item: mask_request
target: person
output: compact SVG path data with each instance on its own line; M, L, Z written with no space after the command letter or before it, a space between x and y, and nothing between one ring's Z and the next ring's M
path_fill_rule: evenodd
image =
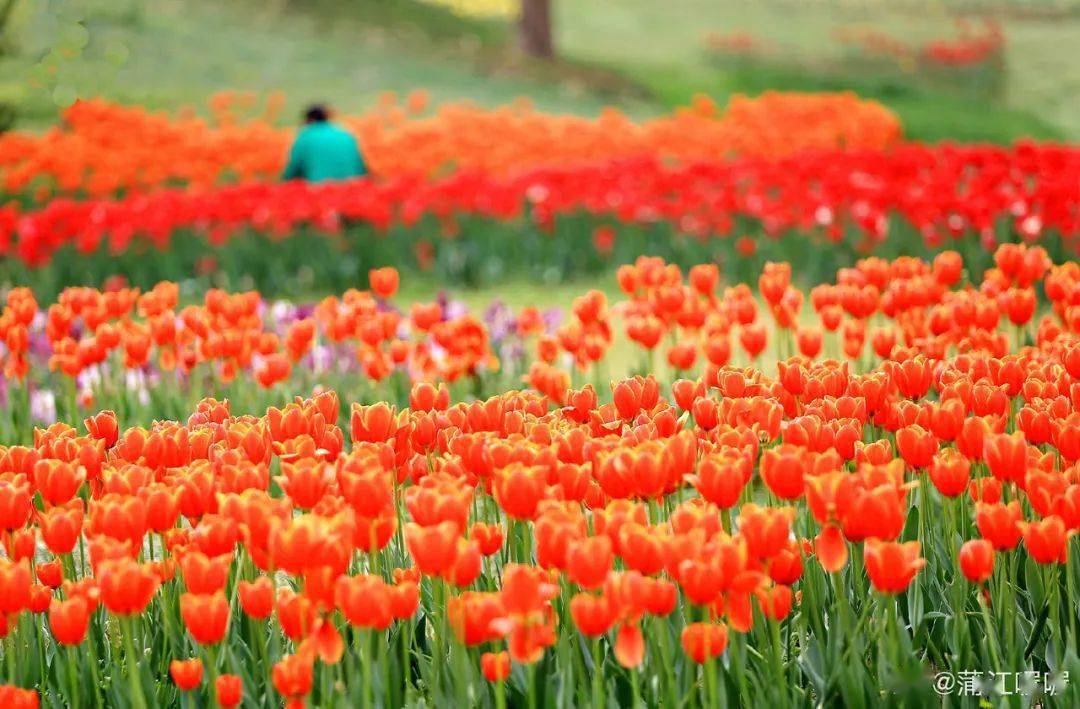
M305 111L304 118L305 125L299 132L291 148L288 161L283 174L284 180L303 179L311 182L346 179L367 174L367 169L354 136L344 129L330 122L327 107L320 105L312 105Z

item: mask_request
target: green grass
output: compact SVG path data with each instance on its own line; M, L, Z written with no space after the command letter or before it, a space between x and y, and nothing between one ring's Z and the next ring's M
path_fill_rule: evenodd
M613 273L591 279L576 279L555 285L542 284L522 277L513 277L498 286L485 286L472 288L462 287L445 288L430 280L407 274L402 276L402 283L398 300L402 302L429 301L444 292L453 300L461 301L473 312L480 313L493 302L500 301L516 311L525 306L535 306L543 308L560 308L568 317L574 299L592 289L600 290L606 294L610 302L622 297ZM542 300L537 297L538 291L543 293Z
M676 0L664 3L647 0L592 0L560 3L557 17L560 48L572 57L618 69L641 81L666 104L680 104L702 90L720 99L732 93L757 93L765 89L816 90L852 89L867 97L879 99L899 113L909 137L929 140L954 139L1006 141L1025 134L1043 138L1074 138L1080 135L1080 70L1073 53L1062 49L1080 44L1080 18L1074 12L1055 18L1006 15L1001 19L1007 39L1007 70L1003 99L996 101L952 91L934 90L872 78L823 78L817 70L821 62L840 57L843 49L831 36L837 27L856 25L873 27L910 40L947 36L953 32L952 18L941 4L924 3L899 8L880 3L794 2L771 0L749 3L726 0ZM728 69L717 66L704 49L703 36L709 32L727 33L744 30L771 43L790 60L781 66Z
M18 105L20 125L40 128L54 123L59 107L76 97L100 96L162 109L201 105L217 90L285 91L289 100L283 119L290 120L304 102L322 98L351 113L370 107L379 93L427 88L435 101L469 99L484 105L500 104L525 94L544 110L591 114L612 103L640 117L686 103L695 93L706 92L722 102L733 93L755 94L770 88L790 90L852 90L883 102L899 113L909 137L927 140L955 139L1006 142L1021 136L1068 139L1080 136L1080 68L1064 48L1080 44L1080 13L1013 13L1001 17L1008 40L1004 96L994 100L962 92L929 88L891 77L823 72L822 67L845 51L831 36L839 26L871 26L909 40L949 35L953 31L951 15L938 4L795 3L775 0L747 3L724 0L622 0L556 1L556 40L562 61L550 66L522 60L514 50L515 28L502 22L460 18L442 9L409 1L251 0L217 3L206 0L22 0L5 44L12 52L0 57L0 98ZM734 67L719 66L704 50L704 33L744 30L773 43L785 60Z
M906 137L927 141L949 140L1005 143L1024 135L1044 139L1063 139L1064 131L1033 112L998 105L988 114L986 98L918 86L886 77L872 77L808 76L783 65L756 65L725 71L716 67L709 78L701 77L701 81L712 81L715 88L708 93L721 96L731 93L756 94L769 89L800 91L854 91L863 97L876 99L886 105L900 117ZM678 102L678 84L668 88L672 93L668 100ZM691 91L689 85L681 90Z
M504 27L459 19L438 8L407 2L357 1L345 12L319 0L260 2L241 0L221 3L210 0L46 0L22 3L7 38L13 51L0 58L0 101L9 100L18 105L20 126L43 127L54 124L59 108L75 98L98 96L157 109L175 109L181 105L204 106L208 97L220 90L285 91L288 99L285 118L290 121L304 103L324 99L347 113L369 108L382 91L396 91L402 96L415 89L426 88L435 102L468 99L484 105L505 104L524 94L543 110L591 114L633 89L630 84L608 73L570 66L536 67L527 63L498 62ZM649 106L631 96L624 104L632 111L649 111Z
M543 309L556 308L562 311L562 323L573 319L572 308L574 300L592 289L600 290L607 296L609 307L625 299L625 295L620 291L613 272L591 279L575 279L555 285L542 284L530 279L515 277L496 287L456 288L443 289L429 280L421 280L405 274L396 302L405 303L431 301L443 291L451 299L465 304L471 312L479 316L494 302L502 302L517 312L528 305ZM624 378L639 372L647 360L641 348L627 338L624 331L624 320L618 317L613 324L614 341L602 362L600 380L605 385L608 380ZM669 381L678 377L667 364L665 359L666 345L662 343L658 349L652 371ZM583 384L584 380L576 381L575 385ZM733 341L733 346L737 348L737 342ZM599 393L606 395L606 390Z

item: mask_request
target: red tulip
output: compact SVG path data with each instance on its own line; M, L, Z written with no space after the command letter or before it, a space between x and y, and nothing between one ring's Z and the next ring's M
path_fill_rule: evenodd
M169 665L170 673L176 686L182 691L190 691L198 687L201 681L203 672L203 666L200 658L194 658L187 660L172 660Z
M1061 518L1054 514L1039 521L1022 524L1024 544L1028 552L1036 562L1042 564L1058 563L1065 564L1067 559L1069 533Z
M873 538L866 541L864 551L866 570L872 584L877 591L887 594L897 594L906 590L915 576L926 564L926 560L920 557L920 544L916 541L904 543L886 542Z
M962 573L970 582L978 584L985 582L992 576L995 558L994 548L990 541L983 539L966 541L959 551L959 562Z

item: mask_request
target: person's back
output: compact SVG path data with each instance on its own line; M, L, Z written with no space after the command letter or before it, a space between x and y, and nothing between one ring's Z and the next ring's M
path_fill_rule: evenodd
M356 139L347 131L329 122L325 109L317 106L307 110L306 124L299 132L293 144L284 173L284 179L304 179L312 182L345 179L364 175L367 171L360 153Z

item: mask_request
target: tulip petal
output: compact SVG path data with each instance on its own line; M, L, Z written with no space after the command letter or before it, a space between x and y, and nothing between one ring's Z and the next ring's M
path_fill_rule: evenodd
M620 665L627 668L633 668L638 666L643 662L645 649L644 639L640 627L635 623L633 624L623 624L618 631L615 646L615 655Z
M815 539L815 550L820 563L825 570L830 573L835 573L844 568L848 559L848 550L842 534L839 528L828 524Z

